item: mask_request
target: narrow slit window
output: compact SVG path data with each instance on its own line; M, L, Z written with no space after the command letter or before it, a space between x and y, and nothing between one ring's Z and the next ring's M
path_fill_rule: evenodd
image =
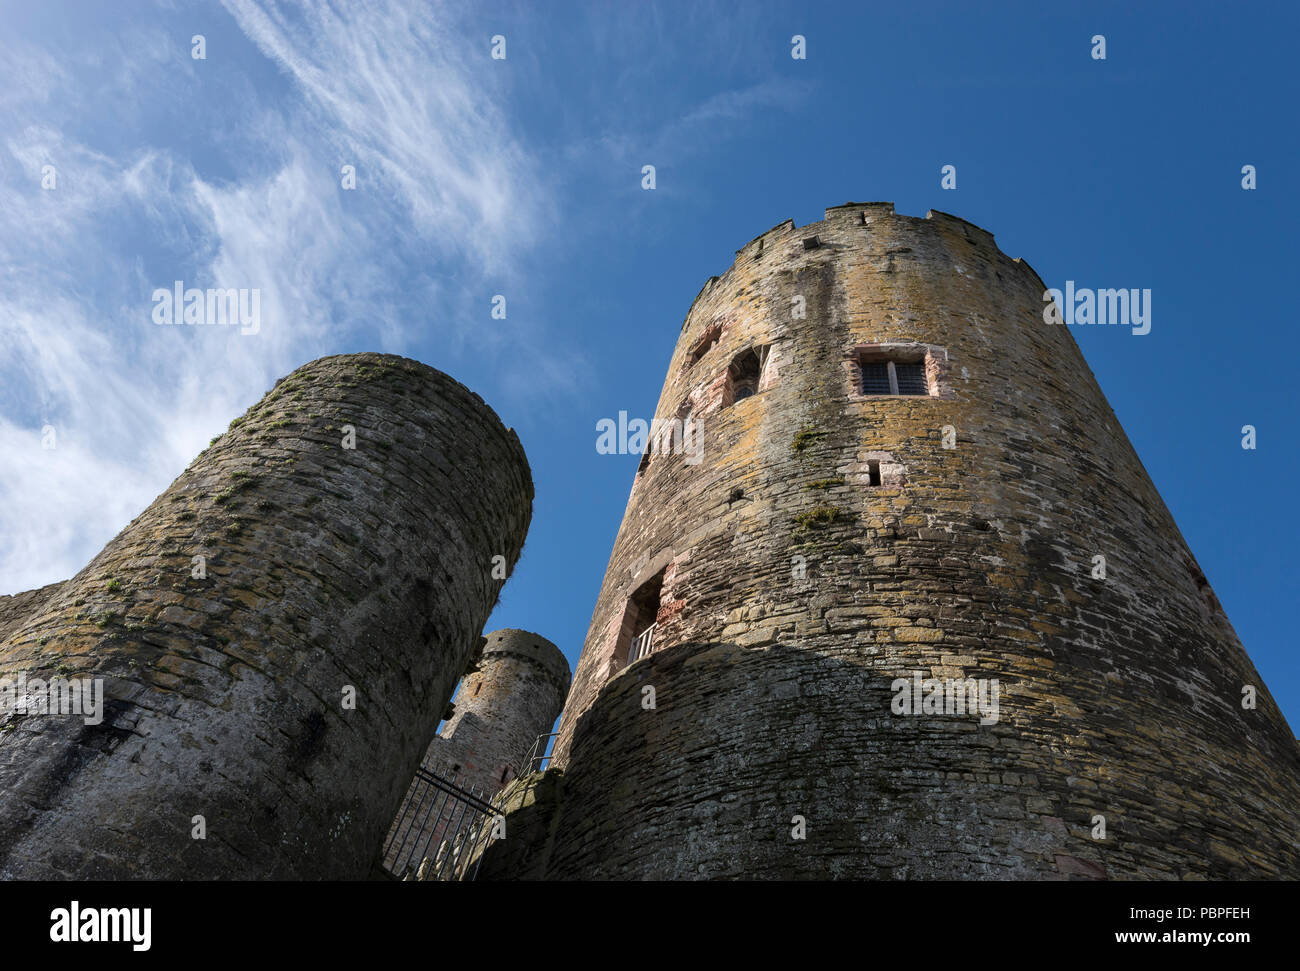
M686 442L688 434L694 434L695 429L691 429L694 407L692 402L688 399L679 408L670 431L670 444L672 451L676 454L682 454L686 447Z
M868 463L868 485L874 487L881 485L880 466L879 461L871 459Z

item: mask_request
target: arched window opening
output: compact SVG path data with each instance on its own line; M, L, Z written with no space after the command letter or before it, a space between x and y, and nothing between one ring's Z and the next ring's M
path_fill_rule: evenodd
M661 603L661 595L665 571L661 571L643 583L629 598L624 614L615 655L615 659L625 666L651 654L655 644L656 622Z
M727 384L723 404L724 408L753 396L758 393L769 348L764 346L749 349L736 356L728 368Z

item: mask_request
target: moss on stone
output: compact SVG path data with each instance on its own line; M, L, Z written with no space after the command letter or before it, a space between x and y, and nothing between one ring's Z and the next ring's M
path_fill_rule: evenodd
M805 484L804 489L823 490L844 484L844 478L839 476L829 478L819 479Z
M794 437L792 443L792 447L795 452L801 453L813 444L825 437L827 432L813 428L806 428L797 433Z
M838 507L826 506L819 506L795 517L795 521L801 529L821 528L836 522L841 516L842 511Z

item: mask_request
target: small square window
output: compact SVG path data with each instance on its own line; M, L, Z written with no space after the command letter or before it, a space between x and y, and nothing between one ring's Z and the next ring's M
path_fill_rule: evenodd
M901 348L896 351L878 346L854 352L851 358L855 366L859 393L865 396L931 396L932 390L926 359L917 359L917 353L911 348Z
M720 323L710 326L692 348L685 363L685 367L690 367L697 363L719 340L722 329Z

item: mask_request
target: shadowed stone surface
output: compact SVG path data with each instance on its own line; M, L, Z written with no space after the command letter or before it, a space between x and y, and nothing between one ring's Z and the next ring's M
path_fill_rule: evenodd
M563 707L570 680L569 664L557 646L539 635L516 629L504 629L485 634L485 643L475 670L467 674L455 699L453 716L430 744L425 761L441 767L462 785L491 796L524 770L524 763L538 736L550 732Z
M453 716L431 742L423 760L423 767L488 801L524 771L537 738L550 732L563 706L570 680L569 663L556 645L539 635L519 629L501 629L485 635L475 669L465 674L455 698ZM428 798L428 784L417 778L411 785L397 813L387 841L389 851L383 865L390 871L407 864L419 865L424 855L438 860L444 838L453 842L464 818ZM409 851L417 846L420 852L412 856ZM536 755L545 755L544 744Z
M361 878L366 876L407 783L474 648L503 580L491 579L494 555L514 567L531 517L532 483L519 440L475 394L427 365L388 355L356 354L313 361L284 378L73 579L9 630L0 648L0 676L104 678L108 714L97 727L75 717L6 714L0 721L0 878ZM207 839L192 839L193 816L206 820ZM192 576L193 556L206 556L206 579ZM356 688L355 711L341 704L348 685ZM355 429L355 450L342 447L348 425Z
M812 226L783 223L744 246L731 270L705 284L683 326L655 414L696 416L703 430L703 461L651 454L635 480L566 706L553 770L507 789L509 837L487 849L479 877L619 878L1247 878L1300 876L1300 751L1066 328L1044 323L1044 284L1026 263L1003 256L987 231L937 211L917 220L874 202L834 208ZM893 714L893 680L921 678L999 680L1001 712L995 725L961 714ZM862 393L862 362L900 350L924 359L928 395L873 397ZM756 395L735 394L750 349L767 355ZM654 654L628 665L628 638L654 619ZM1256 709L1241 708L1245 685L1259 690ZM1106 578L1093 578L1094 556L1107 558ZM1095 816L1105 816L1106 839L1092 838ZM796 815L806 819L806 839L792 838Z

